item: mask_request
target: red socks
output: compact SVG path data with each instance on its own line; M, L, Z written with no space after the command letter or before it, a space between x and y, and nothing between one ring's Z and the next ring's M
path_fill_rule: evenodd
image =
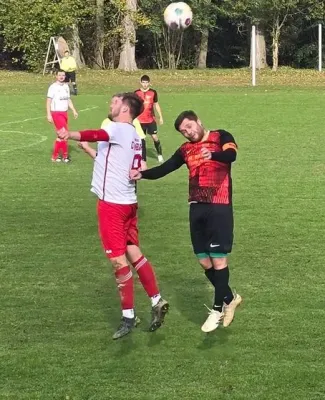
M55 140L52 155L52 159L55 160L59 157L60 153L61 151L64 159L68 158L68 142L64 140L63 141Z
M159 291L156 279L152 265L149 262L143 255L137 262L133 263L133 266L137 272L139 277L140 281L149 297L153 297L159 294Z
M134 308L134 292L133 279L131 270L129 266L124 267L120 268L115 271L116 282L119 290L122 310L130 310Z
M61 149L63 156L64 159L67 159L68 157L68 142L65 140L64 140L60 142L61 144Z
M61 142L57 140L55 140L52 154L52 159L55 160L58 158L60 149L60 144Z

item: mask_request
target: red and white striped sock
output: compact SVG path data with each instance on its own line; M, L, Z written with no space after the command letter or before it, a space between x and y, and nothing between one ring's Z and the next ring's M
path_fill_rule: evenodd
M152 304L154 307L158 303L161 297L159 291L157 282L153 268L149 261L142 255L139 260L134 263L133 262L133 266L137 272L139 277L140 281L149 297L151 298Z
M119 291L121 303L121 307L123 312L123 316L130 318L134 318L134 288L132 272L129 266L124 267L120 268L115 271L115 275L116 281Z

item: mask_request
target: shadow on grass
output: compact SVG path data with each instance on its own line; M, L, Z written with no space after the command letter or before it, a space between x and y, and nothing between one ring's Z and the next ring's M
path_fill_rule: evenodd
M135 340L136 331L136 327L132 332L125 336L119 339L113 341L116 346L114 353L115 357L120 358L127 355L131 352L135 350L137 347L136 338Z
M163 326L156 331L154 332L148 332L148 347L151 347L160 346L161 344L166 338L165 334L163 332Z
M211 307L214 294L213 288L209 286L209 284L204 275L198 267L198 269L196 278L192 278L186 277L183 285L176 287L175 290L174 299L176 299L176 306L183 316L195 325L194 329L201 330L201 327L208 315L208 311L204 305ZM206 350L216 345L225 343L228 339L228 332L220 326L217 330L207 334L202 333L202 341L197 345L198 349Z
M183 316L196 325L200 327L204 321L207 315L207 310L204 305L205 304L210 306L213 296L213 292L208 287L206 279L199 269L193 272L194 278L188 276L184 276L183 284L174 286L174 293L176 300L176 306Z
M208 350L217 345L221 345L227 342L228 340L228 333L226 330L219 326L218 329L210 333L206 334L202 333L204 336L202 342L198 344L197 348L200 350Z

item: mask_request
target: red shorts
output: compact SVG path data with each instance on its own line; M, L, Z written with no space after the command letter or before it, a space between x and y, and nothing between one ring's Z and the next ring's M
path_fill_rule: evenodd
M137 218L137 210L138 206L137 204L123 205L111 203L100 200L99 199L97 208L99 228L99 234L106 254L108 258L113 258L121 256L125 254L127 249L127 245L139 245L138 235Z
M56 130L61 130L59 129L65 128L67 131L68 129L68 112L54 111L51 112L51 113Z

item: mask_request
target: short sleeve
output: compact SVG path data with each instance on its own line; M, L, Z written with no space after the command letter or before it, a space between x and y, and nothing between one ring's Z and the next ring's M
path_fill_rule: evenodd
M115 144L119 143L119 136L121 136L117 134L119 129L118 124L114 123L116 122L112 122L107 125L101 128L105 131L106 131L109 136L109 142Z
M54 86L52 85L51 85L48 90L47 95L47 97L53 99L55 94Z
M156 91L154 89L153 91L154 93L153 102L156 103L158 102L158 95Z

